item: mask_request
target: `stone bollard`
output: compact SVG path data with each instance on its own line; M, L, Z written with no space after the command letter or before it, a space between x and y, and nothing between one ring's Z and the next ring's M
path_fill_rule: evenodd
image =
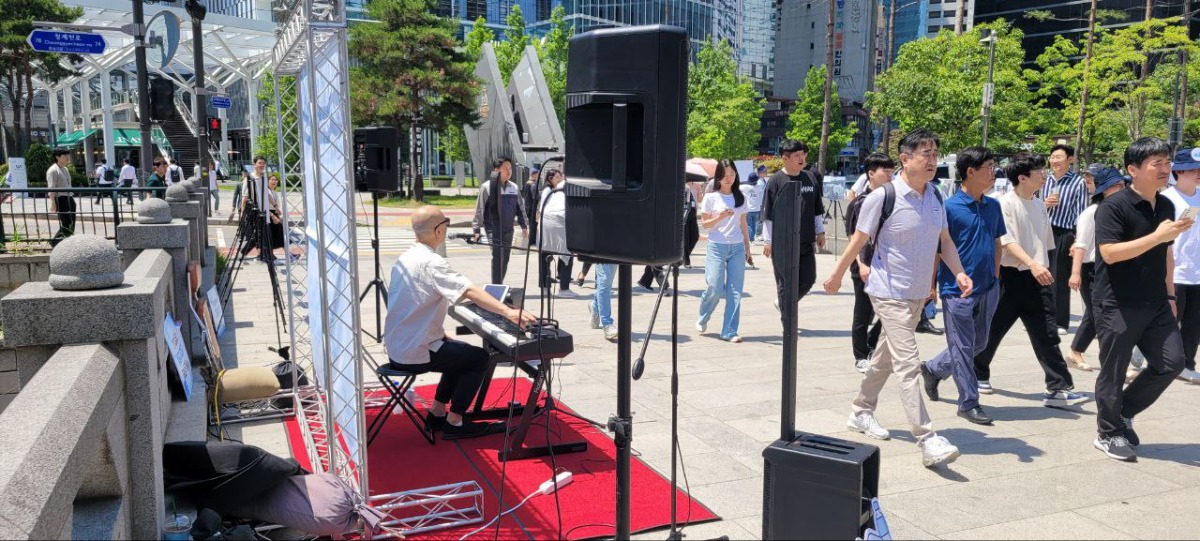
M180 182L189 191L189 200L199 203L201 208L201 212L199 216L200 226L200 232L201 252L198 256L203 266L209 266L213 262L208 260L207 253L209 244L208 223L208 218L211 212L208 188L202 188L190 180L184 180Z
M188 222L190 233L190 242L189 257L191 261L200 261L203 250L200 221L203 211L199 203L190 200L186 188L180 183L168 187L165 196L165 201L169 204L173 218L182 219Z
M161 199L151 198L137 204L137 223L125 222L116 227L116 245L121 251L125 264L131 264L145 249L163 249L172 257L172 269L173 311L176 321L185 323L181 328L185 343L189 345L192 359L202 359L204 354L203 344L200 340L198 324L194 321L189 304L195 292L190 291L188 263L194 259L190 256L191 236L188 222L172 218L170 205Z
M171 400L168 384L167 356L162 328L170 291L171 256L160 250L148 250L122 273L119 252L111 242L93 235L73 235L57 245L51 255L49 282L28 282L0 300L6 342L29 367L39 368L63 345L101 343L119 357L124 388L124 412L117 428L125 435L126 449L112 451L130 464L128 501L133 539L157 539L161 536L165 506L163 482L162 449Z

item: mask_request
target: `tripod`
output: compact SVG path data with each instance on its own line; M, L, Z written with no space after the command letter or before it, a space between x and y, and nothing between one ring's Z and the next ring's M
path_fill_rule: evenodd
M373 233L371 244L374 256L374 278L367 285L358 301L362 303L374 288L376 296L375 300L376 332L373 336L368 333L377 343L382 341L382 308L387 306L387 289L381 278L381 270L379 236L379 202L380 196L379 192L372 192L373 228Z
M254 201L247 200L232 243L235 249L233 257L228 263L224 272L218 281L218 290L222 306L227 306L231 297L233 286L249 253L257 246L260 250L259 259L265 261L271 286L276 319L277 342L281 343L281 328L286 319L284 312L284 304L274 263L272 250L274 245L270 229Z

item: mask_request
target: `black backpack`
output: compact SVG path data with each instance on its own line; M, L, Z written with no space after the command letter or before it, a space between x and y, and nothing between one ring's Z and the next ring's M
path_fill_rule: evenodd
M108 166L104 166L103 178L105 182L112 183L115 178L115 173L113 169Z
M172 183L176 183L181 182L182 178L181 171L179 167L173 163L169 170L170 179Z
M860 253L860 260L869 266L873 258L879 233L886 221L891 215L894 209L896 197L896 191L891 181L882 186L885 192L884 201L879 220L867 243ZM930 184L928 188L933 189L940 204L944 204L944 198L937 186ZM852 208L856 203L861 207L861 201L870 190L858 197L851 204ZM854 218L856 223L859 208L853 208ZM851 209L847 210L847 220L850 220Z

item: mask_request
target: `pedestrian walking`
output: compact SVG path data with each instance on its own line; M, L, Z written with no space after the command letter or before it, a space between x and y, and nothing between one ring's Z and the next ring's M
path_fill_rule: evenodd
M866 279L869 275L870 266L856 257L849 269L855 296L851 329L852 350L856 369L861 373L865 373L870 363L870 355L877 345L882 326L876 319L870 298L865 291ZM895 169L894 161L884 153L875 153L868 156L865 161L868 181L861 190L861 194L852 199L846 210L846 230L847 238L852 237L857 228L858 218L862 204L869 193L892 181Z
M1184 347L1176 315L1176 293L1173 282L1171 244L1194 224L1191 218L1177 220L1174 205L1168 197L1157 192L1167 187L1171 169L1171 147L1162 139L1147 137L1133 142L1125 151L1124 164L1132 179L1130 188L1119 192L1103 202L1096 211L1096 241L1098 254L1093 295L1096 328L1100 346L1100 369L1096 382L1098 435L1093 445L1111 458L1124 461L1136 461L1140 440L1133 427L1135 417L1153 404L1185 367ZM1126 388L1125 375L1135 346L1146 356L1146 367Z
M132 166L129 159L125 157L120 173L120 183L122 188L133 188L137 183L137 172L136 167ZM133 204L133 195L131 190L126 194L127 202L131 207Z
M933 401L939 401L938 383L952 375L958 391L958 416L974 424L991 425L993 421L980 405L977 381L974 370L974 359L987 345L990 326L999 298L998 270L1000 265L1001 238L1007 233L999 202L984 195L993 188L995 177L995 156L989 148L971 147L958 152L956 166L958 178L962 180L961 189L946 201L945 206L949 234L953 241L962 265L975 289L964 297L955 274L944 262L938 266L937 287L942 300L945 321L947 349L921 366L926 394Z
M815 249L824 249L826 241L823 219L825 213L822 184L814 173L806 169L808 146L803 141L787 140L781 145L782 169L771 176L765 190L762 211L764 234L764 244L763 255L769 259L772 255L772 224L775 208L779 200L779 192L788 181L802 183L797 191L799 200L795 203L800 205L800 242L796 299L800 300L810 291L816 280ZM783 300L784 277L780 274L777 264L775 274L777 297L774 302L777 309Z
M76 203L70 191L71 185L71 176L67 166L70 161L70 150L63 148L53 150L54 163L47 169L45 176L48 188L56 191L52 191L47 194L50 211L56 214L60 225L50 243L53 247L66 238L74 234L76 219Z
M594 329L602 329L605 339L614 342L618 339L618 333L612 315L611 307L612 289L612 284L617 272L617 264L591 261L595 269L595 291L591 302L588 307L590 327Z
M746 219L748 208L746 196L740 189L736 167L730 159L719 160L715 174L716 183L713 190L705 194L700 206L701 225L708 231L705 266L706 289L701 297L696 330L702 334L706 332L708 323L722 297L725 302L720 338L733 343L743 342L739 334L741 297L746 265L751 264L749 228Z
M764 176L767 169L764 165L760 165L751 173L746 182L739 185L741 190L747 201L747 208L746 219L748 233L752 244L758 236L763 198L766 187L767 180Z
M1172 247L1174 262L1173 279L1185 361L1185 368L1179 378L1191 383L1200 384L1200 372L1196 372L1196 360L1197 348L1200 343L1200 229L1192 228L1180 234ZM1200 191L1196 188L1200 182L1200 148L1180 148L1173 161L1172 168L1177 184L1161 192L1175 205L1175 219L1179 220L1189 208L1193 213L1200 209Z
M1092 302L1096 255L1095 240L1096 211L1100 202L1106 197L1113 195L1126 187L1125 179L1118 170L1098 164L1092 164L1084 173L1085 180L1092 188L1092 204L1088 206L1078 218L1075 241L1072 247L1073 264L1071 277L1068 281L1071 289L1079 292L1084 302L1084 313L1071 344L1067 357L1072 366L1083 371L1093 371L1093 367L1084 360L1083 354L1095 338L1094 310Z
M1054 318L1053 276L1049 270L1048 252L1054 248L1054 238L1044 202L1036 195L1046 183L1045 159L1038 155L1022 152L1014 156L1006 168L1006 175L1015 187L999 199L1006 232L1001 238L1003 250L1000 271L1000 295L985 349L974 357L974 365L980 394L992 394L994 390L991 380L990 366L1000 344L1017 320L1021 321L1030 339L1035 355L1045 374L1045 391L1042 396L1044 407L1074 406L1091 400L1087 395L1074 392L1074 381L1059 346L1061 341Z
M1070 295L1069 282L1072 266L1071 248L1074 242L1077 219L1087 206L1091 193L1088 189L1084 178L1075 171L1075 149L1069 145L1059 144L1053 147L1049 156L1050 173L1043 191L1043 196L1053 233L1055 248L1048 255L1050 271L1054 278L1053 291L1056 331L1060 335L1067 335L1070 321Z
M857 396L853 401L847 427L877 439L889 439L891 433L882 427L874 415L882 388L893 371L897 374L902 406L914 437L922 452L922 462L927 467L950 463L962 453L946 439L935 433L923 400L921 388L921 360L917 345L915 329L933 277L935 256L940 247L944 263L951 269L964 298L970 296L973 288L972 279L964 270L949 231L940 193L929 184L936 170L939 141L934 133L926 129L917 129L906 134L899 144L901 173L895 180L870 194L862 204L856 230L833 272L823 285L827 294L839 291L845 273L855 259L860 257L871 265L866 290L883 325L879 346L875 350ZM872 243L868 253L861 253L868 241Z
M98 188L111 190L114 185L114 176L111 169L107 164L106 159L102 158L94 173L96 181L96 187ZM100 204L104 198L110 195L99 191L95 194L94 204Z
M158 188L150 191L151 197L161 198L165 197L166 177L168 170L168 164L164 158L156 158L152 164L152 173L147 179L146 187L151 188Z
M555 280L552 270L556 270L560 296L572 295L570 289L573 258L569 255L566 244L565 194L562 190L565 177L559 169L548 169L544 174L546 186L541 193L537 218L534 222L540 230L534 238L538 239L539 261L539 284L550 291Z
M523 200L518 187L512 182L513 166L511 159L501 156L493 164L497 171L479 189L475 213L472 225L476 242L480 239L481 231L485 232L491 249L491 279L493 284L502 284L510 261L514 234L514 220L520 224L523 240L528 238L527 220Z

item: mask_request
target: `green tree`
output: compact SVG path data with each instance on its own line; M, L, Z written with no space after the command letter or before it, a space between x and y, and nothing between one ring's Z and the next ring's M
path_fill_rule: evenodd
M33 142L24 153L28 186L31 187L46 187L47 185L45 173L54 162L51 148L39 142Z
M526 48L530 43L530 38L526 33L525 20L519 5L513 4L506 20L507 29L505 33L505 41L498 43L495 48L499 68L504 84L507 85L513 71L521 60Z
M472 30L464 37L464 48L468 59L473 62L477 62L482 53L483 44L495 40L495 34L491 29L487 27L485 18L481 16L475 20Z
M535 44L542 70L560 126L565 129L565 116L567 59L569 40L574 34L574 29L566 20L564 8L560 5L553 10L551 16L551 28L544 38Z
M16 129L16 146L15 153L20 154L29 147L36 79L43 83L55 83L78 73L64 63L64 59L74 63L80 63L84 60L79 56L41 53L34 52L27 42L27 37L33 29L33 21L72 22L83 15L82 8L64 6L57 0L0 0L0 60L0 96L6 97L12 111L12 124ZM0 127L8 123L6 118L0 116ZM6 136L0 145L7 145ZM1 106L0 115L4 114Z
M289 150L284 158L286 165L286 170L289 174L296 173L300 158L297 110L296 106L297 90L294 77L284 76L277 81L272 73L265 73L261 79L258 95L259 102L264 104L262 119L262 128L254 143L253 155L262 155L271 163L276 163L280 160L277 126L282 120L285 147ZM278 82L280 86L280 111L275 108L275 86Z
M1184 27L1166 19L1152 19L1102 34L1094 49L1092 65L1091 93L1105 108L1118 113L1130 141L1153 132L1157 135L1165 136L1165 129L1151 129L1148 123L1155 115L1154 109L1163 106L1169 107L1173 97L1173 90L1167 81L1173 81L1178 65L1173 59L1181 48L1193 53L1197 46L1190 40ZM1165 67L1164 78L1154 78L1153 73Z
M759 131L764 106L748 80L738 77L732 48L727 41L723 40L715 45L705 43L688 72L688 99L687 150L690 156L739 159L751 157L760 138Z
M826 74L826 66L811 67L806 76L804 86L798 92L795 108L788 118L789 126L786 136L790 139L806 142L812 145L820 140L822 119L824 106L824 86ZM828 142L829 154L824 165L826 170L835 165L839 153L853 138L858 131L854 125L847 125L840 114L832 115ZM836 102L838 91L836 82L834 81L831 92Z
M877 91L867 93L867 103L874 118L890 117L904 133L918 127L930 128L941 136L943 149L949 152L981 142L981 109L983 90L987 78L989 50L987 46L979 42L981 29L987 28L997 33L993 80L995 87L989 127L989 147L1002 152L1013 152L1020 148L1029 129L1028 121L1042 113L1032 108L1035 102L1020 67L1025 54L1020 44L1024 33L1002 20L975 26L972 30L957 36L947 30L933 38L917 40L903 45L894 64L877 78Z
M400 127L405 132L418 121L423 127L441 132L448 127L479 122L474 101L481 85L474 75L474 66L454 36L455 22L434 14L434 2L430 0L372 0L367 6L367 16L379 23L352 25L349 50L360 64L350 70L352 117L355 125L383 124ZM413 198L418 201L423 200L423 183L418 174L413 183Z

